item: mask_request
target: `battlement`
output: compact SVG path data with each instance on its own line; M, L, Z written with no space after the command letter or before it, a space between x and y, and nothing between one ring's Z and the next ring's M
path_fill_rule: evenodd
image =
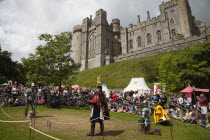
M96 16L100 15L104 15L107 16L107 12L105 10L101 9L100 8L97 12L96 10Z
M89 22L89 18L87 17L82 20L83 25L84 23L88 23Z
M82 30L81 25L77 25L73 27L73 33L77 32L81 32Z
M172 1L168 1L164 3L164 1L160 6L160 7L164 7L166 9L170 8L176 5L177 5L179 0L170 0Z
M120 24L120 20L116 18L114 19L112 19L112 24Z
M129 32L131 32L139 29L142 28L146 27L153 24L157 23L161 21L161 16L160 15L156 17L154 17L151 19L150 20L141 22L141 24L135 25L129 24L128 31ZM124 32L126 28L125 28L120 31L123 32Z

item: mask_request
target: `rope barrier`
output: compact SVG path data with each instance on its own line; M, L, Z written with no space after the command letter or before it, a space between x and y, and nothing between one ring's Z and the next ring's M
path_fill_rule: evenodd
M8 121L0 120L0 122L11 123L22 123L29 122L29 120L23 121Z
M1 106L0 108L4 114L10 118L15 119L23 119L25 117L17 118L13 117L7 114L2 108Z
M61 140L59 139L54 137L44 133L45 132L42 132L30 126L29 127L29 128L37 132L50 138L56 140Z

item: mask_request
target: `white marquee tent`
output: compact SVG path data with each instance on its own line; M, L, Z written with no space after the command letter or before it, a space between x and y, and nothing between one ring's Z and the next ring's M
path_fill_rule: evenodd
M139 96L141 94L147 93L150 94L151 90L150 87L149 89L143 77L139 77L141 78L132 78L129 84L124 90L124 92L134 91L138 91Z
M107 99L109 96L110 92L106 85L106 83L103 83L102 86L102 91L104 91L104 94L105 92Z

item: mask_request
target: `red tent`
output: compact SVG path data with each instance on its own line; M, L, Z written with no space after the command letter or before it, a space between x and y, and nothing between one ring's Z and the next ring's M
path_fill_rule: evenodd
M79 89L81 87L78 85L77 85L70 86L74 89Z
M184 93L192 93L194 90L194 88L189 85L189 86L184 89L181 91L179 92Z
M206 96L209 96L209 94L208 94L210 90L208 89L203 89L191 87L190 85L181 91L179 92L182 93L187 93L185 94L189 97L187 98L191 98L194 103L195 98L194 100L195 95L196 96L198 96L202 93L206 93Z

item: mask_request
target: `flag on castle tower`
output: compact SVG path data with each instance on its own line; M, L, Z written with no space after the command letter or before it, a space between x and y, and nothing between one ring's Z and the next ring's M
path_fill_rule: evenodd
M102 82L101 81L100 74L97 78L97 82L98 84Z

